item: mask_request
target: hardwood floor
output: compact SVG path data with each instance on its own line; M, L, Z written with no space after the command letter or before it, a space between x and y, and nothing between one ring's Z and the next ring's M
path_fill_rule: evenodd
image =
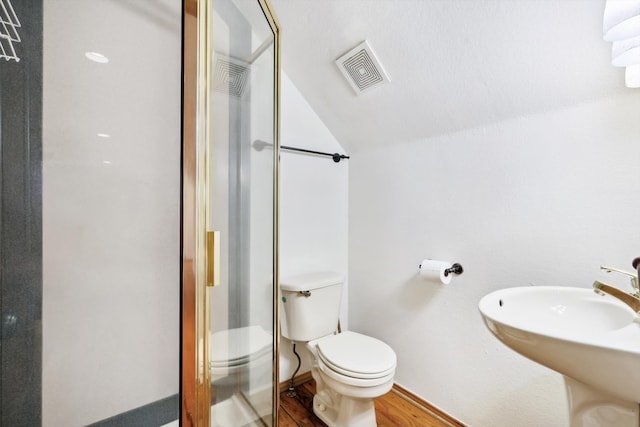
M422 408L408 400L402 391L398 392L395 388L390 392L375 400L376 415L378 427L459 427L464 425L453 420L449 421L432 412L427 408ZM315 391L315 383L312 379L296 387L297 396L293 398L286 396L286 391L280 394L280 404L279 427L327 427L313 412L313 406L312 402Z

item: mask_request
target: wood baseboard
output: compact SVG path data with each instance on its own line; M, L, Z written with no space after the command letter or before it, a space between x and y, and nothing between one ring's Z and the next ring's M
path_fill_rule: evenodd
M406 400L414 406L436 418L452 427L467 427L467 426L428 402L406 389L394 383L391 391Z
M466 425L441 410L410 391L395 383L390 391L397 395L421 411L428 414L432 417L451 427L467 427ZM294 387L297 387L310 381L313 379L310 371L308 371L298 375L294 379ZM284 392L289 388L290 380L280 382L279 387L280 393Z
M308 371L298 375L294 378L294 387L296 387L309 381L312 380L312 376L311 371ZM287 380L280 383L279 386L280 393L284 392L285 391L289 388L290 380Z

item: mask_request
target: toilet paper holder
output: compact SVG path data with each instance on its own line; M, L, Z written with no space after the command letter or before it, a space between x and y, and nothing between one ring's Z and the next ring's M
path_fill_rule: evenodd
M450 274L454 274L458 275L463 273L463 268L460 263L455 263L449 268L445 269L445 276L447 276Z
M450 274L454 274L458 275L463 273L463 269L462 265L458 263L453 263L450 268L445 269L444 273L445 277L449 275ZM419 264L419 269L421 269L423 264Z

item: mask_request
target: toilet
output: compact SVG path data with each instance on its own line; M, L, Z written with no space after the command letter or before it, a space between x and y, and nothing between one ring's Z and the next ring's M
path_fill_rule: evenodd
M272 335L259 326L249 326L238 328L218 331L210 335L210 366L211 384L218 386L244 385L251 382L254 387L256 383L271 384L272 360Z
M373 400L389 391L393 384L396 365L396 355L391 347L377 339L351 331L337 333L342 292L344 279L336 273L320 272L301 275L282 280L280 285L281 331L283 336L294 342L305 342L313 357L312 375L316 383L316 393L313 400L314 413L330 427L373 427L377 425Z

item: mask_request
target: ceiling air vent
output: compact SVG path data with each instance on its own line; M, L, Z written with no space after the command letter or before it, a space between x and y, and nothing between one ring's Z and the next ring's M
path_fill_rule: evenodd
M336 60L338 67L356 93L360 94L377 85L390 81L390 79L366 40Z
M237 60L230 58L216 55L214 71L214 76L213 89L218 92L225 93L237 97L241 97L244 93L248 84L249 72L249 66Z

